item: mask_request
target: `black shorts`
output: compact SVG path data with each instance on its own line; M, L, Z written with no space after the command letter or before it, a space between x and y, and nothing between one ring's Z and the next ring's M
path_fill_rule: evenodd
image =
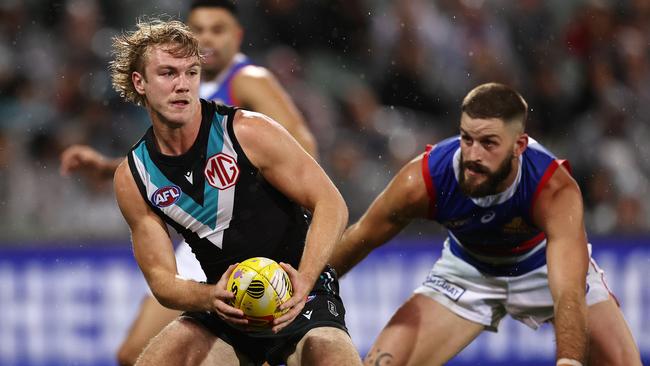
M321 327L334 327L347 331L345 324L345 309L340 297L338 280L335 270L328 265L321 274L308 298L302 312L295 318L293 322L276 334L270 331L258 332L245 332L234 328L219 318L216 314L208 312L185 312L183 316L188 317L207 328L218 337L232 346L239 352L250 358L253 362L261 364L265 361L272 365L283 364L295 346L310 329Z

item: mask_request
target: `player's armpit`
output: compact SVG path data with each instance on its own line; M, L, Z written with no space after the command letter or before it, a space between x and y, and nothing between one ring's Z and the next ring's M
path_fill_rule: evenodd
M337 245L331 258L330 262L340 275L347 273L350 269L368 255L373 249L384 244L399 232L415 218L426 218L428 214L429 200L421 170L422 156L419 156L405 165L384 190L374 201L358 222L349 227L344 233L341 242Z

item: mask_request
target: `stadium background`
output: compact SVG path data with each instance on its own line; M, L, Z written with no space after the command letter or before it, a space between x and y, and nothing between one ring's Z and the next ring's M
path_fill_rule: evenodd
M354 221L403 163L432 143L457 132L458 106L464 94L479 82L500 81L517 87L530 103L529 133L559 156L569 158L582 189L586 207L586 222L597 260L606 271L642 351L645 362L650 362L650 203L650 59L650 1L509 0L331 0L240 0L241 20L246 30L243 51L274 71L306 117L318 141L322 164L346 198ZM185 18L187 1L71 0L67 1L3 0L0 6L0 365L111 365L114 352L136 310L146 286L130 254L127 229L115 205L110 184L76 176L64 178L58 174L58 154L71 143L88 143L109 155L122 156L149 125L144 112L122 102L112 90L106 65L110 57L110 37L132 27L139 16L164 14ZM348 307L348 321L356 344L364 352L392 313L437 258L443 233L437 226L422 222L413 225L392 244L374 254L341 283ZM535 333L507 320L498 335L484 335L452 365L548 364L553 355L553 336L550 326Z

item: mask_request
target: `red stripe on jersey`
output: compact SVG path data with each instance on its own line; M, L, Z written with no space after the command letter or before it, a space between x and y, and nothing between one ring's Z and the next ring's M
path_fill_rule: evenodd
M534 237L515 247L510 250L511 255L512 254L519 254L523 252L527 252L529 250L533 248L546 239L545 233L544 232L540 232L539 234Z
M570 174L571 172L571 168L569 162L566 160L558 160L556 159L550 164L540 180L537 187L535 192L531 201L530 210L530 217L533 217L533 211L537 200L541 192L555 172L559 166L564 166Z
M426 150L423 156L422 161L422 173L423 177L426 187L429 198L429 210L428 215L430 219L435 219L436 209L435 205L436 201L436 192L435 187L433 183L428 164L429 157L431 150L435 147L432 145L427 145Z

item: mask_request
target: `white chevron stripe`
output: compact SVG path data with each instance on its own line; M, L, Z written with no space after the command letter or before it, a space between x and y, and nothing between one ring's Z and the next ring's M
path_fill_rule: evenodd
M217 218L216 226L215 230L222 231L227 229L232 219L233 213L236 184L224 190L219 191ZM223 146L221 152L232 157L237 161L238 156L234 148L233 143L228 133L227 127L229 120L229 116L224 116L221 122L221 126L223 130ZM220 247L221 241L218 244L213 241L213 242Z
M212 229L208 226L205 225L183 210L180 206L175 204L161 209L163 213L182 226L196 233L199 237L204 238L208 237L211 242L220 248L222 248L222 239L223 235L222 231L219 235L215 235L218 228ZM159 187L152 183L150 174L146 170L143 163L134 151L132 154L139 175L146 188L147 194L146 200L149 200L149 198Z

